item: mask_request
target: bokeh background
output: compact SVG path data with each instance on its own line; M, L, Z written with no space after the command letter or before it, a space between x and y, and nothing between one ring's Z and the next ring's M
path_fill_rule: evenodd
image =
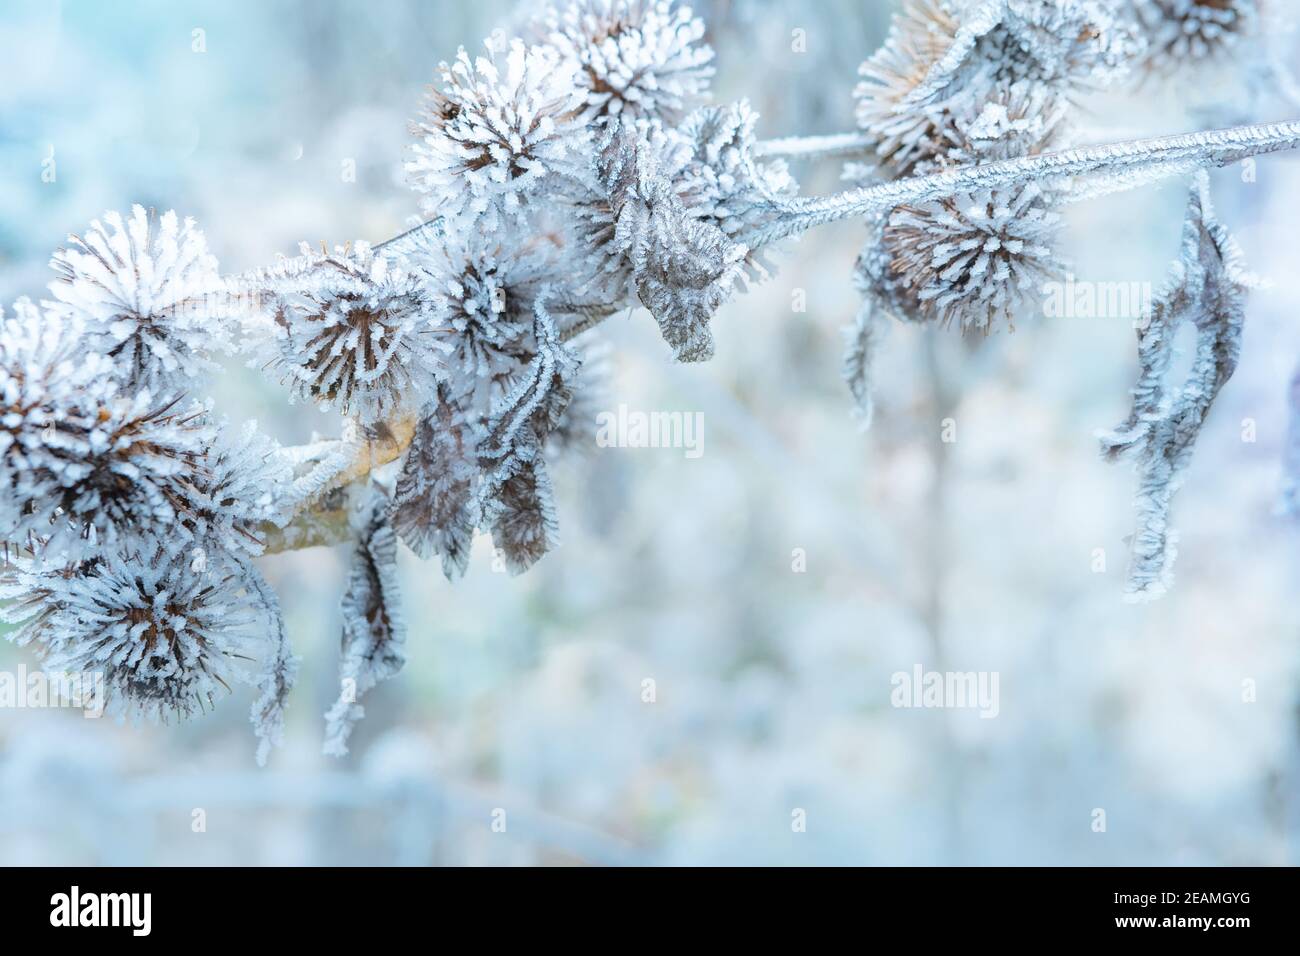
M304 662L284 748L258 771L243 688L208 717L177 726L129 726L58 710L0 710L0 862L7 864L621 864L1279 864L1300 862L1297 527L1273 515L1287 426L1287 386L1300 346L1296 315L1300 165L1281 155L1213 174L1217 200L1252 266L1274 284L1252 299L1241 366L1215 407L1174 510L1181 541L1174 591L1149 606L1122 602L1133 474L1099 460L1094 432L1123 418L1136 365L1132 328L1122 319L1040 319L977 343L897 325L880 360L876 425L860 433L839 375L841 332L858 305L849 274L865 229L853 222L817 231L783 255L778 277L733 302L716 318L717 359L701 367L676 366L644 311L606 322L608 377L596 408L703 412L705 453L594 447L556 463L563 546L520 579L493 572L485 539L461 583L404 554L409 665L370 694L348 758L321 757L322 715L335 698L342 554L322 549L265 559ZM406 228L417 206L400 173L407 125L437 64L518 15L502 0L346 3L7 0L0 8L0 296L42 295L49 252L96 215L137 202L197 217L225 271L256 267L308 240L382 239ZM750 97L768 136L849 129L856 65L884 39L892 2L715 0L698 4L718 53L717 98ZM1065 244L1081 280L1160 282L1177 250L1184 190L1176 184L1090 203L1074 211ZM1208 113L1184 83L1086 103L1078 118L1092 141L1203 126L1209 116L1281 118L1280 103L1238 98ZM217 386L218 408L233 418L253 417L285 443L337 432L333 418L287 402L279 386L235 365ZM890 675L913 668L999 672L1000 715L890 707ZM838 188L835 167L797 168L808 192ZM31 654L0 641L0 670L37 665ZM956 420L957 442L940 442L940 421Z

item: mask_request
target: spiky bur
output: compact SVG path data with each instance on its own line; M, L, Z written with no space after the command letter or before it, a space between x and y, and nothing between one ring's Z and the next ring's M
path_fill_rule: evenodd
M861 179L872 173L885 180L926 173L971 160L988 161L989 155L969 156L969 130L992 104L1022 114L1027 121L1020 130L1025 152L1007 150L1009 155L1022 155L1046 148L1046 136L1025 136L1037 119L1058 112L1059 103L1120 78L1141 48L1128 23L1103 3L1090 0L976 0L963 6L953 0L910 0L895 18L885 45L859 68L863 79L855 91L858 124L872 161L866 168L854 162L846 168L846 178Z
M222 320L220 305L223 286L215 261L193 219L180 220L172 210L159 217L136 204L127 218L112 210L92 223L84 236L69 236L68 247L56 251L50 263L58 277L50 284L57 310L80 321L87 345L107 355L126 386L158 393L184 386L213 369L212 354L230 350L229 324Z
M294 264L294 291L276 292L281 279L269 276L265 283L273 306L265 337L271 340L264 363L277 370L297 398L313 401L326 409L335 408L365 424L380 421L419 404L431 388L439 354L434 303L425 285L399 262L375 253L367 243L360 243L317 254L304 244L302 253L308 262Z
M775 201L797 194L798 185L783 160L760 161L755 155L757 115L745 99L735 103L714 107L702 107L692 112L669 138L670 174L673 189L691 217L715 226L730 240L771 220ZM761 279L774 271L770 263L757 257L757 250L746 250L750 276Z
M472 61L462 47L453 63L440 65L442 89L432 89L424 112L411 127L417 138L405 168L411 183L421 194L425 213L478 223L476 227L493 231L522 215L546 182L583 162L588 133L579 115L583 102L574 80L576 65L546 46L528 46L514 39L502 55L492 48Z
M449 238L426 247L419 261L422 279L434 309L434 323L438 328L437 346L442 356L436 375L456 401L474 401L475 394L481 392L480 404L506 389L515 373L531 356L532 309L548 264L543 253L511 243L508 239L469 235L459 240Z
M909 105L913 94L927 77L931 69L951 47L960 28L949 0L905 0L899 13L895 14L886 42L858 68L862 79L854 91L857 125L868 136L867 145L875 165L885 178L903 177L930 166L941 157L949 140L952 115L944 106L915 108ZM866 173L854 165L849 174L854 178L863 178Z
M236 304L194 224L169 212L158 218L137 206L127 219L111 214L54 256L56 300L39 308L22 299L0 326L0 535L5 543L2 596L11 601L3 616L20 626L8 636L36 647L51 671L89 672L87 706L139 717L166 719L206 711L266 646L260 636L275 630L282 638L264 662L260 713L255 714L262 760L277 730L293 674L275 595L247 559L261 550L264 529L284 520L283 506L291 475L278 447L249 424L237 432L215 421L209 407L187 393L213 365L212 348L225 349Z
M406 626L399 607L396 563L398 542L388 519L390 501L378 488L369 488L353 510L352 528L355 534L351 564L341 607L343 623L340 669L340 697L327 713L324 751L327 755L340 756L347 754L347 741L356 722L365 715L358 698L378 683L395 675L405 664Z
M1111 0L974 0L960 11L959 28L952 43L906 99L906 106L949 104L960 113L970 109L960 101L974 97L977 104L989 88L1025 80L1046 84L1071 97L1122 79L1144 46Z
M1065 273L1055 248L1062 216L1056 210L1068 196L1067 189L1027 182L971 193L960 193L923 203L901 205L882 217L874 232L876 249L867 255L887 264L873 281L860 286L882 297L881 307L911 321L932 321L986 334L1001 325L1013 330L1016 317L1040 293L1043 283ZM992 162L1016 156L1036 155L1055 144L1061 136L1067 101L1045 86L1022 79L992 93L978 113L953 120L946 152L935 164L943 167Z
M1052 86L1021 79L991 91L979 110L955 119L951 130L948 148L941 165L945 167L975 165L1040 154L1058 147L1069 140L1070 132L1067 116L1070 109L1070 100Z
M703 40L705 25L688 7L671 0L573 0L545 10L533 27L537 38L558 52L566 66L572 69L583 98L582 119L588 123L601 123L610 118L669 125L677 124L689 110L704 100L713 71L713 51Z
M275 442L257 429L257 422L247 422L238 430L226 426L213 446L205 450L204 466L191 480L191 503L181 515L181 524L193 543L189 553L197 561L202 561L211 548L234 554L258 555L262 552L266 527L283 525L288 519L293 475L292 467Z
M67 317L48 313L21 301L13 318L5 320L0 342L0 479L0 540L24 549L77 556L119 546L133 537L174 537L179 524L191 518L197 503L194 488L208 473L206 454L216 435L205 409L176 396L155 398L146 391L124 395L106 356L85 353L80 324Z
M949 0L911 0L896 17L886 43L860 70L863 79L855 93L869 161L846 164L845 178L893 180L917 174L932 174L1045 153L1069 138L1066 116L1072 100L1121 76L1140 47L1127 24L1105 5L1087 0L980 0L963 6ZM883 312L914 321L934 321L984 332L1013 325L1015 317L1047 281L1064 271L1052 246L1064 185L1036 182L1029 176L971 191L955 189L921 202L902 201L870 218L868 241L858 259L857 284L868 299L847 334L844 370L860 419L869 424L871 361L877 351Z
M890 270L916 303L920 319L959 326L962 330L987 333L1003 325L1013 329L1014 318L1023 305L1039 294L1045 282L1063 276L1064 269L1053 251L1052 241L1061 219L1038 188L1031 183L1018 190L965 195L913 206L902 206L889 216L882 233L883 248L891 257Z
M24 561L5 569L0 596L18 599L3 612L6 620L19 626L12 638L20 645L34 645L47 672L91 676L80 685L91 690L91 698L79 702L82 706L112 714L154 720L188 717L211 709L217 698L230 692L233 681L248 679L244 664L256 656L266 624L256 590L248 584L249 568L239 561L222 558L196 573L186 554L161 550L126 549L110 551L79 567L69 568Z
M1133 459L1138 473L1137 529L1133 537L1127 589L1131 600L1146 600L1162 595L1170 583L1177 539L1170 525L1171 505L1205 418L1219 392L1235 370L1239 354L1246 292L1257 282L1243 270L1236 242L1216 219L1209 195L1208 176L1199 174L1192 188L1183 230L1181 259L1175 263L1167 284L1138 328L1139 377L1133 391L1132 409L1125 422L1100 436L1102 455L1109 460ZM1196 355L1187 380L1179 386L1167 382L1177 327L1190 322L1196 329Z
M1223 63L1235 55L1236 48L1257 33L1262 25L1264 4L1257 0L1129 0L1137 25L1146 39L1146 50L1141 62L1146 71L1167 78L1209 63Z

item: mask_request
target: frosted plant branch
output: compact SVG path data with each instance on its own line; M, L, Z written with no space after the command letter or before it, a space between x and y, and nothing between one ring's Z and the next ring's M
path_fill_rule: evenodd
M713 57L703 21L677 0L557 0L520 37L442 62L404 164L424 221L385 242L308 246L266 267L223 277L194 221L142 209L106 214L54 253L50 300L20 299L0 322L0 594L13 639L63 663L105 667L125 713L162 717L204 712L237 676L255 684L259 762L279 738L296 666L276 597L252 559L301 548L350 543L339 698L327 718L327 750L340 754L361 711L355 697L401 668L405 645L395 569L399 541L453 579L467 572L475 534L486 534L511 573L527 570L559 541L549 461L590 436L584 356L600 322L643 305L680 362L713 356L712 318L727 300L773 273L766 247L819 225L860 217L868 235L853 276L863 301L842 368L864 426L872 414L872 370L891 318L986 333L1012 324L1062 267L1055 248L1064 205L1300 145L1300 122L1279 122L1080 147L1070 120L1082 96L1125 77L1240 48L1251 17L1201 17L1201 5L1160 5L1156 22L1127 20L1115 4L1081 0L918 0L904 5L885 44L861 66L852 133L762 140L749 102L710 103ZM1107 437L1107 453L1137 460L1140 490L1130 590L1147 597L1164 586L1172 559L1171 502L1201 423L1235 365L1247 283L1226 230L1214 220L1203 175L1190 199L1183 258L1138 345L1142 368L1131 418ZM341 436L283 449L249 422L237 428L215 415L206 382L236 350L285 389L285 399L342 416ZM828 197L803 196L786 160L852 159L843 172L861 187ZM1159 382L1176 324L1193 322L1200 336L1194 375L1178 390ZM1300 100L1280 63L1263 61L1282 99Z
M351 418L345 422L341 439L312 444L305 455L292 448L284 450L287 457L309 462L309 468L305 474L295 479L292 488L292 497L298 510L334 490L364 479L375 469L401 458L415 434L416 418L415 414L406 414L393 420L364 425Z
M1248 157L1295 148L1300 142L1300 120L1277 123L1234 127L1056 151L868 186L826 197L792 199L778 206L775 221L743 234L743 241L752 247L761 247L821 225L921 202L1021 183L1100 175L1108 177L1141 174L1132 179L1119 182L1118 189L1151 183L1165 176L1183 174L1190 168L1226 165Z
M871 137L859 132L812 136L794 136L758 141L754 147L755 158L795 158L818 159L857 157L866 155L873 145Z
M281 525L268 522L262 526L261 531L264 542L263 554L272 555L315 547L328 547L346 542L351 536L347 509L341 501L336 501L333 493L299 509L289 521Z

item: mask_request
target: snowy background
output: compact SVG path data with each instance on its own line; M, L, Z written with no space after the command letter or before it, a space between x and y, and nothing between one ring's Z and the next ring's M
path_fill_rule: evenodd
M1297 528L1274 518L1289 377L1300 347L1295 311L1300 165L1285 155L1213 174L1216 198L1251 267L1274 283L1251 300L1242 365L1216 405L1174 509L1181 538L1174 591L1150 606L1121 601L1133 475L1098 458L1094 432L1123 418L1135 366L1132 328L1124 320L1042 319L980 342L895 326L881 364L876 426L859 434L839 375L841 332L858 304L849 275L864 229L853 222L817 231L787 253L777 278L726 307L715 322L718 358L703 366L676 366L645 312L608 321L610 380L600 408L703 412L705 454L595 446L556 468L564 545L521 579L493 572L486 541L454 588L432 563L404 562L410 660L402 675L371 693L347 759L320 757L321 716L335 698L341 555L320 549L266 559L305 669L290 708L289 740L264 772L255 769L246 689L188 725L133 728L57 710L0 710L0 863L381 863L1275 864L1300 862L1300 702ZM42 293L51 250L97 215L137 202L196 216L226 272L268 263L303 240L381 239L404 229L417 204L399 169L408 123L437 64L514 16L506 2L9 2L0 7L0 170L0 296ZM750 97L767 136L849 129L856 67L884 38L890 2L716 0L699 5L718 53L717 98ZM1176 252L1184 194L1178 183L1081 206L1066 246L1080 279L1159 282ZM1000 715L890 707L890 676L914 667L999 673ZM235 366L217 393L219 411L256 418L285 443L336 431L338 423ZM1094 141L1205 125L1169 92L1093 103ZM835 164L796 170L808 192L837 189ZM0 642L0 670L36 663L27 653ZM1281 106L1237 104L1243 117L1281 118ZM956 420L957 442L939 442L941 420ZM806 53L791 50L792 30L806 30ZM492 832L494 810L506 811L507 832ZM54 158L57 181L42 182L43 161Z

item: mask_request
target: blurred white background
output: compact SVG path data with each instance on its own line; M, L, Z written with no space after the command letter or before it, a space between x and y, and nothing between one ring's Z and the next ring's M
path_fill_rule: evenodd
M265 560L304 663L285 746L258 772L243 689L206 718L173 727L127 727L58 710L0 710L0 863L80 863L1275 864L1300 862L1300 676L1297 672L1297 528L1274 517L1290 373L1300 349L1295 309L1300 166L1286 155L1261 159L1253 183L1231 168L1212 177L1221 214L1271 288L1252 298L1241 365L1213 411L1174 511L1181 540L1174 590L1160 602L1138 607L1122 601L1133 475L1098 458L1094 432L1123 418L1136 365L1133 331L1124 320L1040 319L977 343L896 325L880 365L875 427L859 433L840 377L841 331L858 306L849 274L865 229L851 222L814 233L783 256L779 276L729 305L716 319L717 359L703 366L676 366L644 311L606 322L611 376L596 407L703 412L704 454L594 446L556 467L563 546L520 579L493 572L486 540L461 583L404 554L409 666L369 695L347 759L321 757L322 715L335 698L342 554L318 549ZM50 251L105 210L141 203L196 216L226 272L255 267L307 240L382 239L405 228L417 205L400 172L407 125L438 62L515 17L508 2L34 2L8 0L0 10L1 296L42 295ZM884 38L891 2L716 0L698 5L718 54L717 99L750 97L767 136L849 129L856 67ZM1066 244L1080 279L1160 282L1177 251L1184 192L1176 183L1087 204L1075 211ZM920 664L929 670L998 671L1001 713L891 708L890 675ZM237 365L221 382L217 407L234 418L254 417L285 443L338 425ZM1106 99L1081 118L1094 141L1205 125L1180 99L1185 87ZM808 192L838 189L835 167L796 168ZM0 641L0 670L36 665L31 654ZM1243 115L1281 118L1280 105L1237 104ZM957 421L957 442L938 441L943 418ZM493 809L507 811L507 832L491 832ZM807 53L791 51L793 29L806 30ZM57 181L42 183L42 161L54 156ZM791 572L793 549L804 549L807 571ZM1094 809L1106 810L1107 832L1093 832ZM192 831L194 809L206 811L206 833ZM642 703L644 680L655 680L656 702ZM791 830L794 810L806 811L806 832ZM792 310L793 290L805 290L807 311Z

